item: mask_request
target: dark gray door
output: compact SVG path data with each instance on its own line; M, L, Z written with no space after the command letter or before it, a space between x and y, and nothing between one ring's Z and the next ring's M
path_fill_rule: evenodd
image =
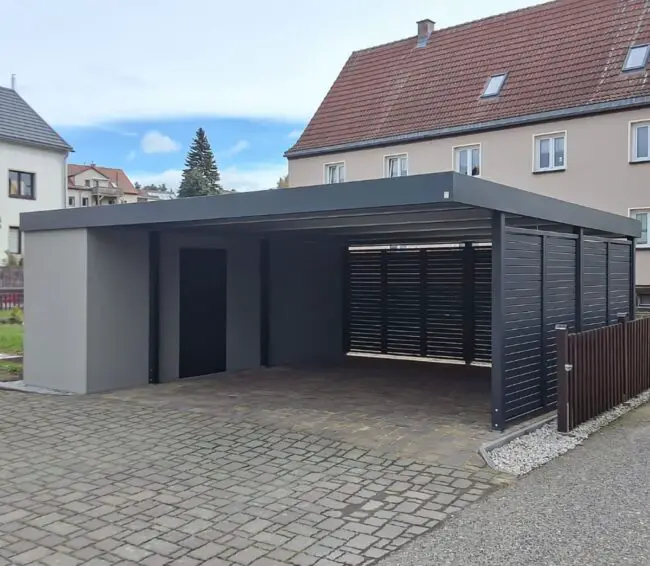
M180 249L180 305L179 374L181 378L199 376L226 371L226 354L227 256L223 249Z

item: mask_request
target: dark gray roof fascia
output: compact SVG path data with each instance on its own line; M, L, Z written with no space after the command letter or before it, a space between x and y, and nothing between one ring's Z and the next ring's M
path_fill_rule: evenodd
M580 227L604 233L627 237L640 237L641 223L632 219L570 203L488 181L450 172L444 172L388 179L381 179L308 187L259 191L145 203L33 212L21 214L21 229L26 232L49 230L126 226L170 227L206 223L217 225L258 222L270 219L305 220L342 216L349 217L398 212L404 210L418 210L444 203L498 211L551 223Z
M447 127L421 132L410 133L321 147L295 150L289 149L283 155L289 159L295 159L345 151L352 151L403 143L412 143L426 140L507 128L526 125L553 120L573 118L599 113L612 112L646 106L650 106L650 96L642 96L628 99L584 105L577 107L549 111L458 126Z

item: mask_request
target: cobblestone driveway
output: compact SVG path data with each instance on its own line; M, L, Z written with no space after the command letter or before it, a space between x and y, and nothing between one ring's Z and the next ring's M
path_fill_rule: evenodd
M0 391L0 564L68 565L83 564L102 566L109 564L246 566L307 565L328 566L369 564L436 526L442 519L481 497L498 483L492 472L421 463L367 450L344 441L239 421L231 422L202 411L156 406L104 397L50 397Z

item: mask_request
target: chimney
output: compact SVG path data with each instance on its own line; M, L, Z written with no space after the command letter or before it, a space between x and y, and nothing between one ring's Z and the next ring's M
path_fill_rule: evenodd
M12 90L16 90L16 76L15 74L11 74L11 88Z
M425 47L431 34L432 34L435 28L435 22L429 19L425 19L417 22L417 31L418 47Z

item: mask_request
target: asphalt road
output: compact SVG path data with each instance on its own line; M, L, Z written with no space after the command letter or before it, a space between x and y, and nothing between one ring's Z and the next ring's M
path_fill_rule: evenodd
M503 566L585 566L650 565L650 404L632 412L592 437L582 446L537 470L510 486L468 508L435 531L381 562L381 566L459 565L466 566L496 565Z

